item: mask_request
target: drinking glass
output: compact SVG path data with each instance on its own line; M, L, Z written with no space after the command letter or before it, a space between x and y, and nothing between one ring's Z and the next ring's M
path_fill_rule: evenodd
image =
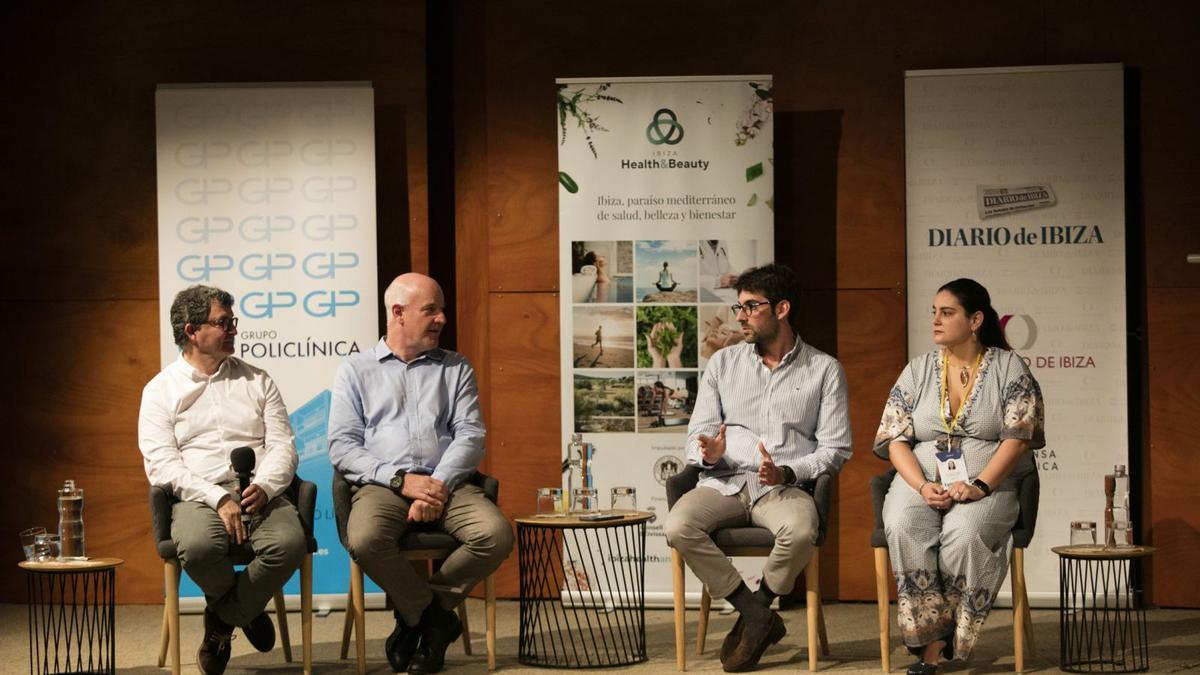
M574 488L572 491L572 501L571 512L588 513L598 511L598 490L595 488Z
M1091 545L1095 545L1096 541L1096 523L1091 521L1072 521L1070 527L1070 545L1074 546Z
M36 547L36 540L37 536L46 534L46 529L43 527L33 527L20 532L21 543L26 561L34 561L40 559Z
M542 515L554 515L562 512L563 508L563 492L562 488L554 487L543 487L538 489L537 494L537 514Z
M611 498L611 510L615 512L631 512L637 510L636 490L634 487L622 486L611 488L610 492Z
M36 560L41 561L50 561L59 559L61 555L61 551L60 538L58 534L43 533L36 536L34 545Z

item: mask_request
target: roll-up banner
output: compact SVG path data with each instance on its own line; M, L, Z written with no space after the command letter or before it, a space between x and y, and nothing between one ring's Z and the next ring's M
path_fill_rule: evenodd
M298 475L319 487L314 531L320 548L314 556L314 590L317 606L341 606L348 588L348 556L338 540L330 494L331 469L326 451L329 392L336 368L345 357L370 347L378 338L373 90L365 83L162 85L156 91L161 359L164 366L178 359L167 312L175 293L192 284L217 285L235 296L235 314L241 318L235 355L268 372L280 390L289 412L300 460ZM179 590L190 610L203 607L202 591L185 575ZM298 574L284 588L291 597L299 593Z
M1103 476L1128 460L1126 331L1123 70L1120 63L1019 68L909 71L905 79L907 202L908 340L910 357L932 349L929 318L932 299L939 285L959 277L972 277L987 287L1011 345L1023 358L1042 387L1046 411L1046 448L1033 452L1042 483L1035 537L1026 552L1026 577L1031 604L1058 605L1058 567L1051 547L1069 543L1069 522L1088 519L1103 524ZM1011 598L1007 585L1000 601Z
M666 514L665 480L683 467L687 426L697 395L700 375L713 352L742 340L740 330L728 307L737 299L730 280L744 269L773 260L774 219L772 78L767 76L677 78L597 78L557 80L557 127L559 162L562 414L563 448L576 431L596 449L592 469L602 508L608 508L611 487L636 487L638 509L652 511L646 546L646 601L653 605L671 605L670 553L662 530ZM761 559L735 562L753 584L761 570ZM580 564L573 577L582 585L599 572ZM688 589L693 603L699 599L700 584L689 572Z

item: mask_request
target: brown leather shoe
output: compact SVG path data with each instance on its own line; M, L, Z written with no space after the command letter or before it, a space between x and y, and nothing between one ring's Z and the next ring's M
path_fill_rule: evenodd
M729 656L740 641L743 632L744 622L742 615L739 613L736 621L730 632L725 637L720 652L720 660L723 664L727 661Z
M742 672L754 669L768 646L777 643L785 636L787 631L783 621L777 612L771 610L766 617L753 616L745 620L741 639L723 663L724 672Z

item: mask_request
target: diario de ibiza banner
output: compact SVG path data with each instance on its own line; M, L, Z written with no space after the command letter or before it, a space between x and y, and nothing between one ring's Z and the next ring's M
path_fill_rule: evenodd
M1045 403L1045 448L1033 452L1042 485L1035 537L1026 554L1026 577L1031 603L1058 603L1058 566L1050 547L1068 543L1071 520L1104 521L1103 476L1128 458L1125 256L1123 70L1119 64L1090 65L908 72L905 79L909 352L911 357L931 350L930 306L938 286L959 277L972 277L988 288L1008 340L1041 385Z

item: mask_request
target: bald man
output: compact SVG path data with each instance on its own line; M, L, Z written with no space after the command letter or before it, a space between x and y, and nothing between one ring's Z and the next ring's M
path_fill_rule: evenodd
M333 389L329 425L330 461L354 486L346 534L349 553L388 595L395 607L396 627L384 645L389 664L395 671L421 675L441 671L447 646L461 636L462 626L454 611L470 588L498 568L512 550L513 536L507 520L476 485L466 482L483 458L485 432L478 403L476 376L466 357L437 346L446 321L443 292L435 279L411 272L395 278L384 293L388 333L373 349L347 359L338 369ZM419 577L397 548L397 541L410 527L435 528L453 535L462 544L428 581Z

